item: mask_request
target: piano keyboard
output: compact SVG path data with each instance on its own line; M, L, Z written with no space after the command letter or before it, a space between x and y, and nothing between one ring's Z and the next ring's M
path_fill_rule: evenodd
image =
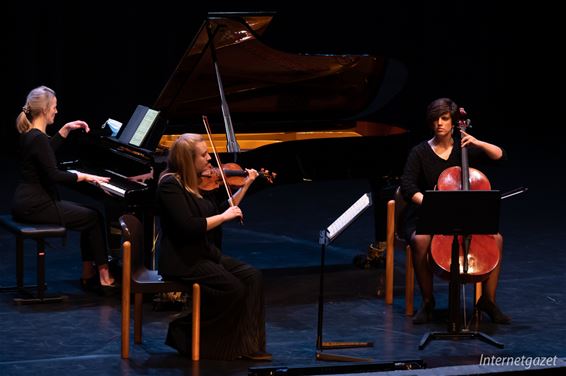
M71 169L67 170L70 172L79 173L78 172L101 176L108 177L111 179L108 183L100 183L99 186L105 191L123 198L127 192L135 190L141 190L147 187L145 183L133 181L124 176L110 170L105 169L99 171L88 169ZM96 185L96 183L88 182L93 185Z

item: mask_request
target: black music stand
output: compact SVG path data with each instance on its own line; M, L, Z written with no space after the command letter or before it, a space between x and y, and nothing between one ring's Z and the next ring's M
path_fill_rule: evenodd
M460 280L459 245L458 238L461 234L463 239L469 234L495 234L499 232L499 217L501 194L496 190L469 190L467 191L426 191L419 212L419 219L416 231L417 234L432 234L453 235L451 258L449 292L449 320L447 332L429 332L424 335L419 345L421 351L431 340L448 339L454 340L459 339L475 338L500 348L505 346L484 333L477 331L463 330L460 315ZM466 262L469 242L463 241L464 255L464 262ZM462 270L468 270L465 265Z
M317 335L316 346L317 349L316 354L316 360L354 362L368 362L372 359L360 358L335 354L324 353L323 350L330 349L336 349L366 347L373 347L373 342L323 342L322 338L323 324L323 315L324 295L323 291L324 281L324 275L325 255L326 247L334 240L372 204L371 199L371 193L366 193L360 197L357 201L329 226L327 228L320 231L319 243L321 246L321 258L318 315Z

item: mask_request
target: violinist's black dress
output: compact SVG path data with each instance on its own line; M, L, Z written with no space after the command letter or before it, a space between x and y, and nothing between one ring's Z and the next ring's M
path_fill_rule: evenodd
M231 360L241 356L265 351L265 317L263 283L261 272L249 265L221 253L221 226L207 232L206 227L206 218L220 213L222 208L228 208L219 205L215 195L204 192L205 196L200 198L184 189L174 176L167 175L160 181L157 193L157 202L160 214L161 228L159 250L159 273L166 279L176 279L191 285L196 281L201 285L202 295L201 330L201 357L205 359L218 359ZM166 343L184 354L191 354L191 315L170 322Z

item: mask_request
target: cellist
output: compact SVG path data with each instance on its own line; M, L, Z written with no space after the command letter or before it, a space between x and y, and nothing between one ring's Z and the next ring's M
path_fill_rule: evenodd
M426 119L427 124L433 132L433 137L414 146L411 151L406 162L401 180L401 193L408 204L404 221L405 226L399 235L407 240L413 253L414 270L422 295L422 304L413 318L413 324L421 324L430 321L435 307L435 301L433 293L433 274L430 257L431 235L416 234L418 208L422 201L424 192L435 188L440 174L447 168L461 165L461 148L466 146L471 167L483 159L498 161L506 159L506 153L501 147L478 139L462 130L455 129L455 125L458 114L458 106L450 98L439 98L430 103L427 108ZM511 323L511 318L503 313L496 304L495 300L500 268L500 262L483 283L482 288L482 295L475 306L480 310L487 313L494 323L507 324ZM501 254L503 242L501 234L496 234L496 244ZM460 137L454 134L459 131Z

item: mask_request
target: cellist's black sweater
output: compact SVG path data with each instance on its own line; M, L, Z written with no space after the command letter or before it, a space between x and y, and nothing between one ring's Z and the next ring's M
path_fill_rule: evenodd
M437 183L439 175L447 168L461 165L461 148L458 142L455 142L450 155L446 160L437 155L427 141L423 141L415 146L411 151L406 162L401 180L401 192L408 205L404 221L405 225L405 229L401 231L399 235L408 239L416 227L417 215L417 205L412 202L411 199L415 193L434 189ZM490 159L481 149L468 147L468 154L469 166L473 167L478 163ZM506 160L506 153L503 149L503 155L500 160Z

